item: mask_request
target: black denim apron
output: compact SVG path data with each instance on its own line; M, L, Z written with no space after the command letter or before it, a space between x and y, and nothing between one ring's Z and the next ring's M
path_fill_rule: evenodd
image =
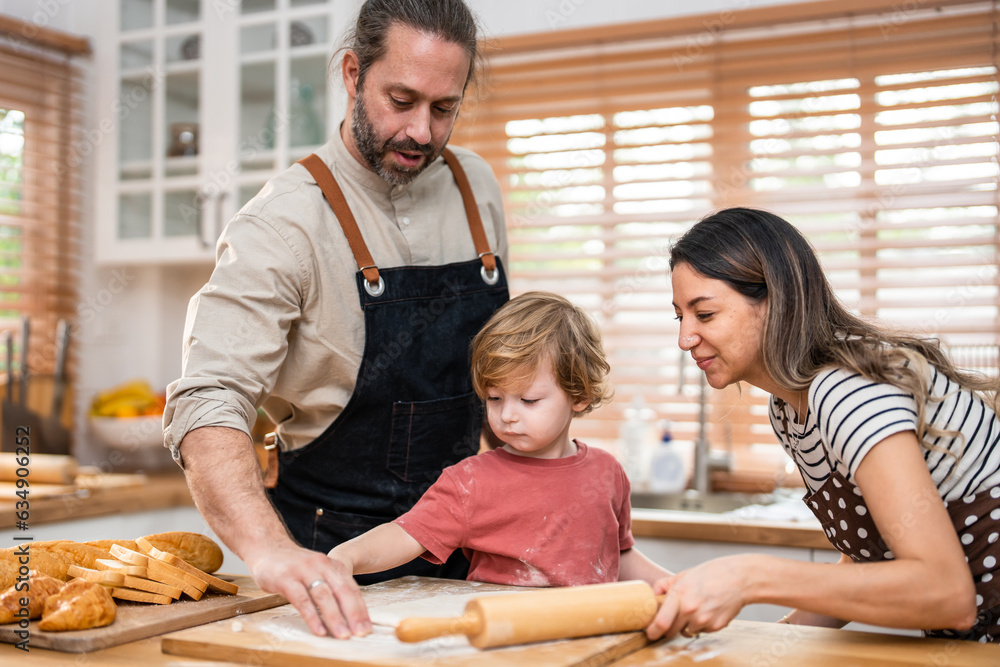
M334 209L360 267L355 277L365 323L365 346L353 394L339 416L319 437L302 449L279 453L278 482L269 495L295 539L304 546L322 552L407 512L446 467L478 452L483 415L481 403L472 390L468 345L487 319L509 298L504 270L489 248L471 189L458 161L446 150L444 155L461 190L478 259L441 266L414 266L376 269L339 186L325 164L315 155L302 160ZM437 567L422 559L382 573L356 577L360 583L371 583L409 574L464 579L469 564L459 550L446 564Z

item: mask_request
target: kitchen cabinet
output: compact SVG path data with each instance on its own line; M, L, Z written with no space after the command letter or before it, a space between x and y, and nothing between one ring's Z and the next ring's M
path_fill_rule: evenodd
M228 220L273 174L320 146L336 125L327 76L334 40L355 8L350 0L118 0L110 2L96 56L99 78L97 127L87 132L86 141L99 150L96 258L99 264L211 262L219 234Z

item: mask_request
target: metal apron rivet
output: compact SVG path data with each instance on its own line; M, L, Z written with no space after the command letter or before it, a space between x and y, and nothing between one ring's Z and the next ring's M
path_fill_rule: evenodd
M377 283L373 286L368 280L364 280L364 287L366 292L373 297L377 297L384 293L385 288L385 284L382 277L380 276Z
M489 285L494 285L498 282L499 276L499 270L496 268L491 271L488 271L485 266L481 266L481 275L484 282Z

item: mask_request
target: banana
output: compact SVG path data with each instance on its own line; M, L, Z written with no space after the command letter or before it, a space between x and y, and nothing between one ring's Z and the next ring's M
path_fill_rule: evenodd
M98 393L92 401L91 414L95 416L109 416L126 417L149 413L160 406L161 400L145 380L132 380L109 390Z

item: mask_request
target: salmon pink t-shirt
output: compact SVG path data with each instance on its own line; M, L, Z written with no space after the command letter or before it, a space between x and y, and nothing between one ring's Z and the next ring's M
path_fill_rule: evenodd
M433 563L443 563L455 549L463 549L471 563L468 580L524 586L572 586L618 581L620 552L635 545L631 530L629 482L621 465L610 453L575 441L578 451L574 456L557 459L540 459L521 456L499 449L470 457L446 469L411 510L394 521L426 549L423 557Z

